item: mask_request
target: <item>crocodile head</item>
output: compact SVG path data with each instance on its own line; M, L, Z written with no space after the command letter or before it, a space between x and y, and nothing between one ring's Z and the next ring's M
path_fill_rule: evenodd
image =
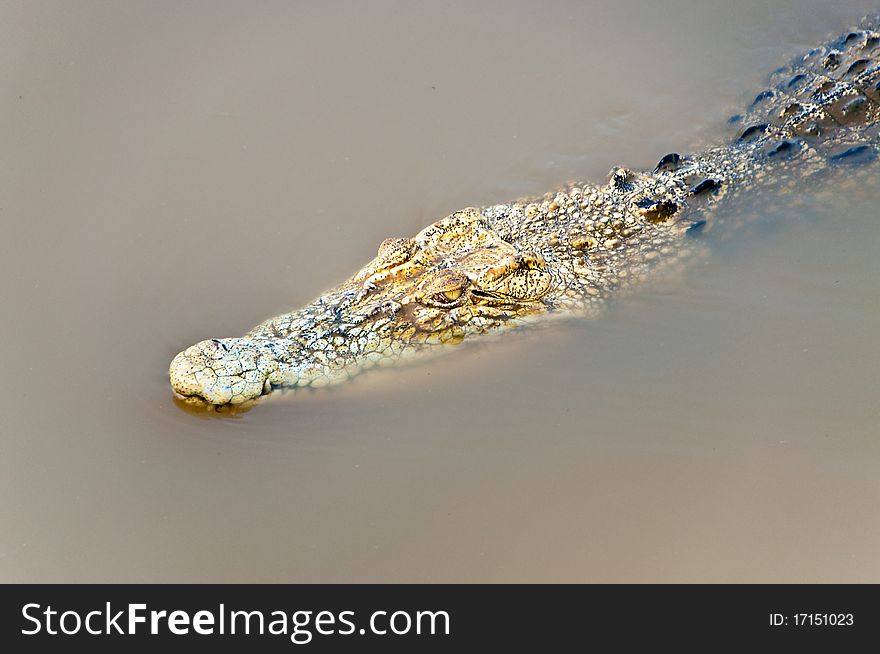
M427 354L470 337L522 324L534 315L547 312L552 291L559 280L539 253L521 251L497 236L477 209L464 209L429 226L413 238L388 239L380 245L377 257L352 277L302 309L267 320L244 337L201 341L176 356L170 366L171 384L178 395L215 404L241 404L279 387L315 387L343 381L362 370L411 356Z

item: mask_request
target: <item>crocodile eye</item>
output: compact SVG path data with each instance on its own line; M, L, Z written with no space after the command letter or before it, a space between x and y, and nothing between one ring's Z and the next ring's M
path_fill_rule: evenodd
M419 301L426 305L441 308L447 308L458 305L464 298L464 291L469 283L468 278L462 272L452 269L443 269L430 274L424 279L419 288Z
M455 289L436 293L425 297L423 303L439 308L449 308L457 305L463 294L463 289Z

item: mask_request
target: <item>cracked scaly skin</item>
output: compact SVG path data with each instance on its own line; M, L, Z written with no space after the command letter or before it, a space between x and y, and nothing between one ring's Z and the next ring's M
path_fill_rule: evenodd
M722 202L735 207L735 200L777 193L796 181L833 179L877 158L880 111L880 21L875 17L865 19L860 27L813 50L770 75L767 88L757 95L746 112L729 120L737 134L729 144L691 155L666 154L654 170L638 172L616 167L605 186L579 185L534 201L464 209L429 226L412 238L391 238L381 244L376 257L353 276L303 308L267 320L242 337L206 340L189 347L174 358L169 369L172 388L181 397L217 405L246 403L279 387L316 387L342 382L364 369L408 358L440 352L462 341L556 317L595 314L607 300L678 267L702 251L699 234L707 228L731 230L750 217L745 213L729 218L721 225L715 208Z

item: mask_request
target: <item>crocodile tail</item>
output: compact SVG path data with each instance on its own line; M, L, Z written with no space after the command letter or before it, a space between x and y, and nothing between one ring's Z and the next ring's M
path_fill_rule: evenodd
M878 153L880 129L880 15L866 17L858 27L797 58L790 64L770 73L767 87L758 94L745 112L729 119L737 130L735 142L760 144L762 150L771 157L787 158L802 148L820 152L831 161L839 160L874 159Z

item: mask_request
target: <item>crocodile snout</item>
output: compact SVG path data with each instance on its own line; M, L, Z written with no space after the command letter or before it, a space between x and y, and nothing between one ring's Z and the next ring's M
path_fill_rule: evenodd
M175 392L184 398L199 398L214 405L239 404L254 399L271 390L268 377L276 369L259 344L244 338L206 339L177 354L172 361L169 368L170 381Z

